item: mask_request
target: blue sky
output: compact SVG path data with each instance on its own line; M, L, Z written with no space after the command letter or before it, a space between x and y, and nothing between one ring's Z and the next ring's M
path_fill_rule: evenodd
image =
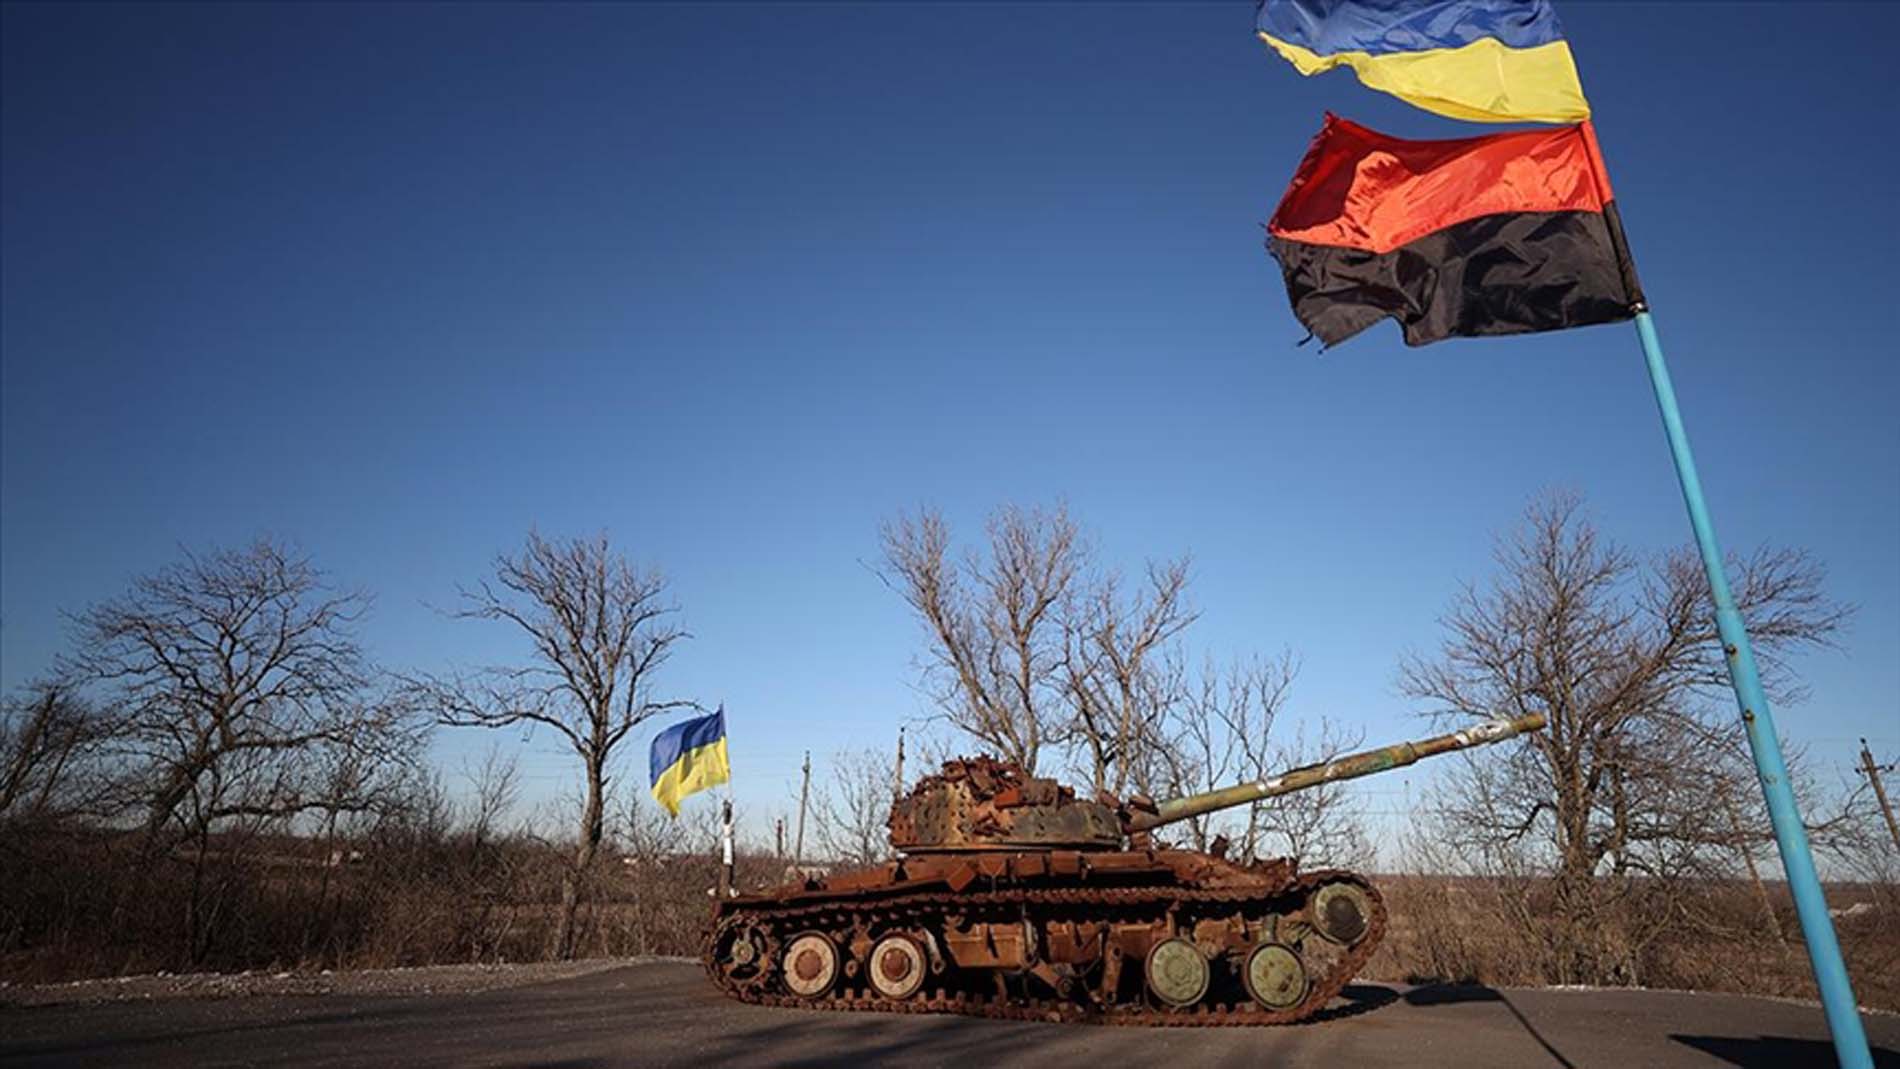
M1251 5L339 6L6 6L4 20L4 308L0 339L0 686L30 678L62 648L61 610L79 609L190 547L292 537L340 581L376 592L364 641L390 667L425 670L511 658L521 649L508 632L435 612L526 533L609 533L637 559L669 573L695 639L668 668L663 690L728 706L739 801L755 814L781 807L803 750L879 744L922 708L910 666L920 636L868 568L882 517L932 503L972 535L992 505L1066 500L1115 561L1194 554L1198 647L1222 655L1293 648L1305 661L1291 712L1336 717L1381 742L1420 728L1392 685L1396 660L1437 642L1436 619L1462 582L1487 576L1491 540L1541 488L1583 491L1603 529L1642 553L1664 550L1689 534L1632 330L1624 325L1406 350L1388 324L1323 355L1300 341L1260 230L1326 108L1404 136L1461 136L1474 128L1411 110L1338 74L1303 80L1251 38ZM1829 779L1845 772L1858 735L1900 749L1900 382L1892 337L1896 226L1890 56L1900 8L1871 4L1809 17L1842 27L1821 63L1790 52L1781 5L1569 3L1564 16L1727 545L1801 545L1828 565L1833 593L1861 608L1841 647L1799 661L1813 696L1780 718ZM542 736L526 746L533 790L559 789L569 767ZM451 769L489 740L451 732L438 745Z

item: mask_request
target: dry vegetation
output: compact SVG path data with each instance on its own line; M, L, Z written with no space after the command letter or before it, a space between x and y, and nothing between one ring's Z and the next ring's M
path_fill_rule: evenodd
M1687 907L1681 921L1634 950L1628 984L1654 988L1728 992L1813 999L1817 996L1789 896L1781 883L1768 888L1775 920L1766 922L1755 888L1746 880L1705 882L1687 896L1676 890L1652 895L1640 890L1625 907L1632 912L1649 908L1662 898ZM1440 982L1539 987L1561 982L1545 940L1529 936L1508 918L1516 892L1494 879L1413 875L1380 878L1392 917L1385 942L1363 973L1367 979L1412 983ZM1863 1005L1900 1013L1900 930L1891 921L1900 911L1900 885L1888 883L1833 883L1828 889L1830 905L1839 911L1864 902L1873 908L1836 918L1835 924L1859 1002ZM1533 903L1554 910L1555 881L1545 881L1532 890Z
M472 809L456 814L438 788L424 783L407 808L344 834L321 838L236 829L210 837L204 850L180 850L151 862L132 833L70 827L10 828L0 846L0 980L21 983L158 972L350 969L438 964L542 961L559 956L563 894L575 846L517 832L498 836L483 832ZM568 957L695 954L717 875L708 824L676 825L658 840L633 823L655 824L637 809L617 822L607 849L614 863L597 866L587 883L569 941ZM743 886L773 882L784 868L768 857L741 855L737 874Z

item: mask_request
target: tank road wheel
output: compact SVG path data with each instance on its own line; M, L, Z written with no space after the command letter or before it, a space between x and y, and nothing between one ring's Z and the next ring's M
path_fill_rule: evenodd
M894 1000L903 1000L915 995L922 987L927 975L927 959L916 941L908 936L893 934L880 939L870 953L869 981L874 990L883 997Z
M1145 961L1147 987L1161 1001L1172 1007L1185 1008L1198 1002L1207 992L1210 978L1210 968L1206 959L1192 943L1185 939L1174 937L1159 942L1150 949Z
M784 983L793 993L805 998L817 998L827 993L837 980L839 972L839 955L834 943L824 935L814 932L808 932L793 938L784 955Z
M728 975L734 979L743 982L753 979L765 969L768 953L766 940L762 932L750 925L743 925L728 933L720 959Z
M1312 921L1315 928L1323 937L1337 944L1350 946L1358 941L1367 931L1372 910L1367 896L1363 889L1351 883L1339 882L1324 885L1316 891L1312 899Z
M1245 962L1244 981L1248 992L1261 1006L1270 1011L1282 1011L1297 1005L1304 999L1308 989L1308 979L1303 963L1293 950L1279 943L1262 943L1250 952Z

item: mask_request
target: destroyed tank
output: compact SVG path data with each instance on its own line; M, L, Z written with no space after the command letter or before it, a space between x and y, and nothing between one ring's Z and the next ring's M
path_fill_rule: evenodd
M1338 995L1377 947L1387 920L1380 893L1362 876L1335 868L1302 873L1292 859L1230 860L1220 839L1207 852L1169 848L1154 841L1155 830L1202 814L1411 764L1423 757L1503 740L1544 727L1536 714L1355 754L1215 791L1155 803L1145 799L1081 798L1072 789L987 756L952 760L896 801L888 821L896 861L822 876L808 870L796 883L718 901L703 949L704 966L719 989L744 1003L849 1010L959 1013L1007 1018L1171 1025L1284 1024L1310 1019Z

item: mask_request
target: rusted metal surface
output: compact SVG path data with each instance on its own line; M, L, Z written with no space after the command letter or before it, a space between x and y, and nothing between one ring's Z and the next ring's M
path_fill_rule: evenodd
M1545 717L1535 713L1516 718L1487 721L1469 728L1414 742L1406 742L1339 757L1332 760L1222 789L1162 802L1153 813L1131 813L1126 822L1130 831L1140 831L1270 797L1310 789L1326 783L1381 773L1442 753L1494 743L1545 727Z
M1017 767L981 755L947 762L940 773L927 778L894 805L889 821L892 845L906 852L1015 849L1023 846L1118 848L1124 831L1116 808L1102 803L1077 799L1073 791L1051 780L1025 776Z
M1284 858L1243 865L1187 850L1071 851L918 855L879 870L887 881L876 887L804 886L723 902L705 953L709 974L731 997L763 1004L1165 1024L1284 1024L1319 1011L1377 946L1385 920L1378 892L1350 872L1299 873ZM1316 954L1326 901L1348 902L1361 924L1342 954ZM1285 952L1255 969L1265 980L1248 979L1253 951L1265 944L1285 945ZM1189 946L1208 963L1203 985L1182 955ZM1304 941L1311 961L1287 962ZM912 972L919 958L929 960L924 976ZM1158 989L1154 969L1170 970Z
M971 893L914 893L879 902L838 902L770 907L724 915L708 940L707 970L713 982L733 998L754 1004L853 1011L950 1013L1024 1020L1055 1020L1124 1025L1198 1026L1290 1024L1316 1015L1349 982L1380 941L1387 917L1376 891L1350 872L1324 871L1306 874L1270 896L1201 889L1063 887ZM751 982L724 965L724 948L750 931L785 932L860 925L908 928L927 926L944 917L963 917L962 933L984 928L997 938L1000 960L1011 956L1000 944L1023 945L1023 920L1036 927L1101 924L1108 951L1091 966L1043 959L1005 971L968 970L952 961L932 970L921 991L907 998L886 998L869 983L846 980L815 996L802 996L771 982ZM1178 918L1199 913L1237 915L1248 920L1261 945L1279 942L1261 925L1289 913L1321 886L1340 880L1354 882L1375 906L1365 936L1315 975L1301 958L1305 990L1291 1006L1272 1008L1253 995L1232 964L1234 947L1202 945L1197 938L1175 934ZM1155 946L1172 938L1185 938L1209 959L1213 983L1200 1002L1175 1008L1145 995L1144 961ZM1269 996L1284 999L1293 982L1281 976ZM971 973L1007 979L981 984L969 982ZM1256 944L1248 943L1239 955L1241 969ZM1064 992L1049 980L1072 980ZM1097 940L1090 953L1100 953L1104 941ZM1260 970L1267 980L1276 979L1271 969ZM1283 956L1270 963L1289 969ZM1107 958L1122 962L1111 972Z
M1285 1024L1311 1018L1345 987L1382 939L1387 916L1379 893L1357 874L1332 870L1301 874L1291 859L1228 861L1224 847L1207 853L1154 848L1150 830L1200 813L1412 763L1423 757L1507 738L1543 726L1534 716L1358 754L1210 794L1166 801L1079 798L1068 788L988 757L954 759L895 803L888 824L899 861L831 875L812 874L772 891L717 901L703 959L713 981L734 999L768 1005L1165 1025Z

